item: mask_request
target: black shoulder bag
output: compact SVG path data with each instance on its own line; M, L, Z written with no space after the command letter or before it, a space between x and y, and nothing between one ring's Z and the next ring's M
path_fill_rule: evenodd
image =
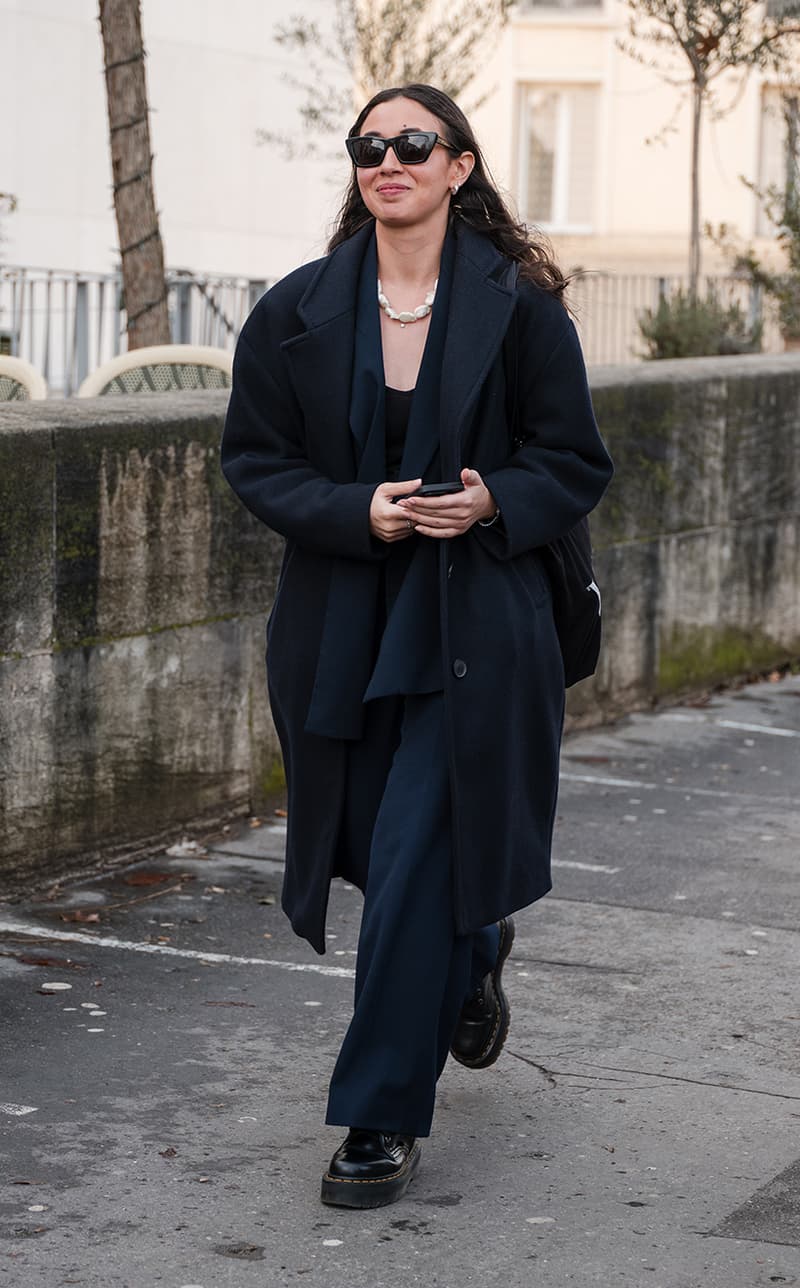
M598 662L601 640L601 597L592 566L592 552L588 520L585 516L562 536L538 548L551 585L554 620L562 655L566 688L594 674ZM518 432L518 350L515 312L504 345L507 392L508 421L514 451L526 441Z

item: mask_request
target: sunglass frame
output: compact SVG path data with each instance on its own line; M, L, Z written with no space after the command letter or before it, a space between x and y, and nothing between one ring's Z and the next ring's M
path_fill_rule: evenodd
M410 132L387 138L373 135L351 136L345 140L345 145L353 165L357 168L376 168L381 165L390 147L394 149L398 162L403 165L411 165L424 164L431 156L436 145L440 144L453 152L457 152L456 148L443 139L434 131L410 131ZM396 146L410 140L424 138L427 142L431 140L429 149L424 156L416 160L403 160ZM381 145L382 149L381 154L375 162L367 163L358 160L355 154L357 145L362 142Z

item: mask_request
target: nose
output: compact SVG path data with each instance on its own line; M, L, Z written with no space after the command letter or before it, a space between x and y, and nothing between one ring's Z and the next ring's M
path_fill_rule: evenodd
M397 157L394 149L394 145L390 144L386 149L379 168L381 172L386 170L395 171L402 168L402 164Z

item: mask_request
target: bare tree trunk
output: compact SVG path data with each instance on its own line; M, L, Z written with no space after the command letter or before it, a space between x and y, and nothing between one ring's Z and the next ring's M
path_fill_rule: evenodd
M800 168L800 97L796 95L789 95L785 100L785 115L787 130L786 154L785 205L788 209L800 196L798 189L798 172Z
M695 79L693 90L693 111L691 167L691 209L689 274L690 278L690 295L693 300L697 297L701 260L700 225L700 175L699 166L702 112L704 97L704 86Z
M146 81L141 26L140 0L99 0L99 16L103 42L115 209L121 255L129 349L170 342L163 250L154 195Z

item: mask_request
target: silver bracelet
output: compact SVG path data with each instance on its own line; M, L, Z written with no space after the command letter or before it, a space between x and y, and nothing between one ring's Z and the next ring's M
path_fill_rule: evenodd
M496 509L494 514L490 520L484 521L477 521L479 526L486 527L492 526L496 522L500 515L500 509L499 505Z

